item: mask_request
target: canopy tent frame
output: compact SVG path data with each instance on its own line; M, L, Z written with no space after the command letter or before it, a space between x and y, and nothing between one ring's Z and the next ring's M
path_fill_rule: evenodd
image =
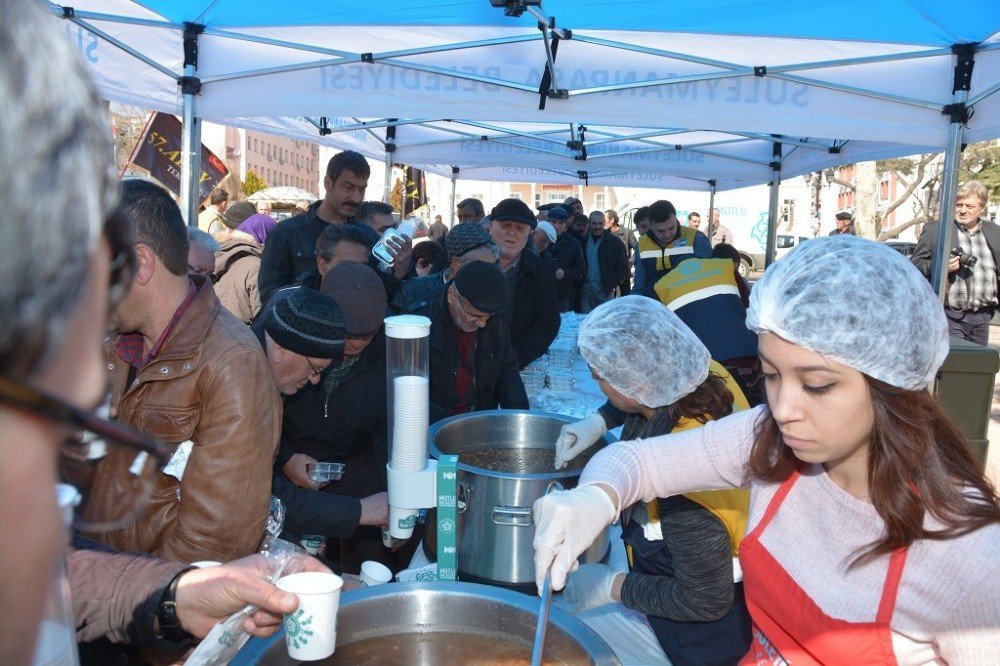
M972 63L976 54L993 52L1000 48L1000 42L995 41L998 15L988 14L984 26L994 31L985 34L994 41L967 39L959 36L968 32L934 22L935 16L922 17L938 31L924 31L924 44L915 39L908 43L897 40L870 41L893 52L780 63L773 65L750 65L604 38L598 33L602 28L591 23L575 31L568 29L565 21L557 29L554 16L532 8L526 8L539 24L531 30L523 22L510 24L525 32L486 39L428 44L412 48L360 53L357 49L339 49L254 34L254 29L273 27L265 23L248 27L246 32L220 27L223 23L206 20L206 28L195 23L160 20L93 11L82 11L51 5L54 12L99 36L103 40L182 87L180 109L184 118L184 157L182 182L189 219L195 203L188 202L197 185L195 174L201 175L197 162L200 157L198 134L200 118L226 120L204 113L196 92L206 85L256 77L320 68L359 64L378 64L445 77L451 80L481 83L504 90L540 95L538 110L547 109L552 122L566 123L566 113L576 113L596 126L603 125L599 118L588 118L568 105L560 107L560 102L607 92L625 92L648 88L671 90L693 83L752 77L780 81L883 103L884 116L890 118L892 110L909 109L944 113L951 116L945 131L928 139L927 145L914 143L912 152L925 152L929 149L945 148L945 170L943 179L941 215L944 220L952 219L960 156L972 107L982 103L995 104L1000 82L987 79L983 88L972 93L971 82ZM598 129L589 130L601 139L586 141L582 124L569 123L570 147L574 154L523 144L519 138L558 146L561 141L541 133L519 132L515 129L492 136L478 136L450 128L456 136L481 139L539 156L548 155L580 161L581 169L555 167L548 164L537 166L539 170L584 182L593 178L644 172L642 167L612 166L615 156L670 154L672 150L682 150L719 160L710 168L721 171L720 163L741 164L751 167L771 166L770 183L776 188L787 160L797 155L799 147L820 152L826 150L830 158L826 163L814 162L813 169L852 161L845 148L862 152L858 142L863 140L878 141L874 136L884 125L887 130L895 126L882 117L881 123L870 123L866 136L849 128L830 127L830 133L840 132L842 136L826 147L817 137L795 138L807 132L790 132L783 126L795 124L778 115L773 120L774 127L764 128L761 116L738 131L728 126L740 122L739 118L719 118L705 124L703 131L725 133L771 143L775 154L772 161L742 154L721 152L717 147L736 142L725 140L672 146L655 140L668 134L655 134L648 119L636 121L634 125L648 130L632 137L612 137ZM679 74L675 76L649 76L644 80L628 80L601 85L574 85L561 79L556 63L556 50L560 40L722 70ZM954 65L956 82L947 105L930 98L913 96L908 89L889 91L846 82L801 75L800 73L940 58L949 54L958 59ZM533 43L540 40L544 51L544 74L539 86L506 78L405 60L418 56ZM236 40L329 57L300 62L251 67L238 71L211 72L199 77L197 62L191 63L188 57L188 32L196 32L194 44L197 49L197 32L215 38ZM178 74L97 25L95 21L185 32L185 54L183 72ZM429 124L437 121L404 119L399 121L386 120L371 124L360 122L358 128L377 138L374 127L387 127L387 134L406 124ZM736 37L810 40L818 36L787 31L786 35L779 31L735 32ZM949 225L942 224L934 281L941 290L944 282L943 263L948 250L945 234ZM678 169L669 173L672 177L709 187L714 196L718 179L699 175L690 176ZM596 147L628 142L649 145L649 149L633 149L617 153L593 152ZM930 123L930 116L924 113L899 132L917 134L918 120L939 133L943 126ZM487 131L504 130L497 122L468 117L464 123L478 122ZM976 122L972 132L999 132L1000 125ZM768 257L774 256L770 242L775 232L777 210L771 210ZM399 143L381 142L387 163ZM669 134L698 131L689 120L682 126L690 129L665 128ZM138 5L152 14L157 3L151 0ZM953 46L940 45L940 35L952 37ZM436 144L444 148L460 143L462 138ZM499 113L497 120L510 123L516 120ZM551 0L569 13L573 6ZM997 64L994 57L990 77L996 76ZM466 173L475 173L477 167L471 161ZM748 177L752 182L761 177L759 170ZM193 18L204 19L204 12L195 10ZM534 114L524 118L528 122L540 122ZM925 7L913 5L909 10L919 13ZM453 165L452 176L457 179L459 165ZM990 11L988 5L977 3L977 9ZM804 167L798 160L790 174ZM777 130L768 136L761 133L761 129ZM495 28L502 24L491 20L485 23ZM692 34L690 30L677 29L677 34ZM550 107L546 106L547 99L558 100ZM960 70L965 72L964 82L960 82ZM595 163L602 167L596 170L588 168ZM724 32L718 39L734 36ZM939 44L930 43L932 34ZM782 145L791 147L783 152Z

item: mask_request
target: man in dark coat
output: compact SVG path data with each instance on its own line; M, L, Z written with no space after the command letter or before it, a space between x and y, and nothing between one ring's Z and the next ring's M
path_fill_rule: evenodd
M557 241L549 248L549 253L553 260L555 268L556 290L559 312L565 312L570 311L576 299L577 283L586 276L586 264L584 254L579 242L567 232L568 226L568 213L562 207L555 207L548 210L548 220L555 227L557 234Z
M615 290L629 279L629 268L624 245L619 238L605 228L605 217L603 212L595 211L590 214L590 234L584 249L587 262L587 276L583 283L580 296L580 312L586 314L601 304L615 298Z
M387 307L383 284L369 266L346 261L325 274L320 292L333 299L345 313L344 361L330 368L316 386L308 386L285 402L281 443L276 464L275 493L286 502L286 528L295 532L341 538L340 561L345 572L357 573L362 561L373 558L396 570L402 567L393 554L382 546L380 526L388 522L386 468L388 462L385 348L382 320ZM321 488L306 474L306 464L319 461L343 463L346 467L343 478ZM327 553L336 558L336 548Z
M526 248L528 237L538 222L529 207L522 200L511 198L502 201L491 211L489 233L500 250L500 267L512 301L509 309L510 339L518 360L519 368L523 368L545 352L558 333L560 322L553 267Z
M510 409L528 409L528 399L520 376L502 312L508 302L505 284L499 269L486 262L474 261L461 268L447 288L415 313L429 318L431 322L429 341L430 355L430 423L448 416L473 411L501 408Z
M330 224L344 224L355 225L371 235L373 245L379 238L369 226L357 221L354 216L363 200L370 172L368 164L362 155L353 151L344 151L334 156L328 163L324 184L326 192L324 199L310 206L306 213L285 220L278 225L269 237L262 256L258 282L262 304L266 303L276 290L297 283L303 275L316 273L316 243L323 230ZM380 276L391 295L406 277L410 267L412 241L388 248L394 259L391 272Z

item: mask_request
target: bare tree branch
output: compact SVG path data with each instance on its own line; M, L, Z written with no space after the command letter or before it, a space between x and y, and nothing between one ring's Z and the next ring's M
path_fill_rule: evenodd
M880 232L877 238L880 242L895 238L911 227L924 224L931 221L926 215L921 215L891 229Z

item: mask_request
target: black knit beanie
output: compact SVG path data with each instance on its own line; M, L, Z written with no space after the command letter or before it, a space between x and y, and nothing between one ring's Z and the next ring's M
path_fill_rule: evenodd
M344 313L332 299L314 290L302 287L293 287L278 292L265 311L264 329L277 344L293 353L314 358L335 359L342 355L346 325Z
M495 264L479 261L473 261L461 268L455 276L453 282L459 294L469 301L472 306L482 312L492 314L504 309L508 303L508 292L502 272Z

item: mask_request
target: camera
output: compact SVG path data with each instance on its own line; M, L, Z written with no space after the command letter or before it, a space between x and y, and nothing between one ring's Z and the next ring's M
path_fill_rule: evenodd
M965 267L971 269L977 263L978 259L976 256L966 253L964 249L958 246L954 246L951 251L951 257L959 257L959 263L960 267Z

